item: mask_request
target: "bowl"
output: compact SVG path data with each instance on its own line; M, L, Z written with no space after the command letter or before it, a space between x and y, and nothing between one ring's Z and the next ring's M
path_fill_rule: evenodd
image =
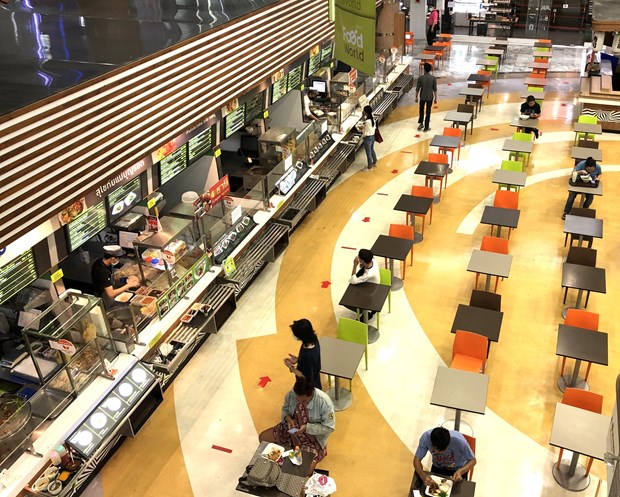
M38 492L40 491L44 491L47 487L50 481L50 478L45 476L41 476L36 480L32 486L33 490Z
M526 120L529 119L529 115L520 115L520 119L522 120Z
M197 192L193 191L189 191L182 194L182 202L185 203L192 203L196 200L197 200L199 196Z
M57 480L53 480L48 484L47 488L47 492L52 495L57 495L61 493L63 485L62 482L61 482Z

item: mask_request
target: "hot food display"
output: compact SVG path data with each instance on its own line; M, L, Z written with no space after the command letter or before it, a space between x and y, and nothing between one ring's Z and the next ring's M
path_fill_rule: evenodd
M245 214L238 222L231 226L228 230L213 246L214 263L218 264L222 263L234 250L241 242L254 228L256 224L250 216Z
M293 166L288 169L281 178L276 184L280 194L285 196L293 187L304 175L310 168L302 161L297 161L297 163Z
M316 162L326 153L329 148L333 145L334 141L329 133L324 133L318 141L309 151L309 158L311 163Z

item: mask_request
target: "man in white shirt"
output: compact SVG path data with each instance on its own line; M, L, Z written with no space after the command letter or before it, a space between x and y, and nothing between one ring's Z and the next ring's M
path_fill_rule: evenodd
M310 90L303 95L304 110L303 108L304 118L307 120L320 120L313 112L311 108L311 104L317 96L317 92L314 90Z
M379 284L380 282L380 273L378 265L374 259L372 251L365 249L361 249L354 261L351 277L349 282L352 284L357 284L367 282Z

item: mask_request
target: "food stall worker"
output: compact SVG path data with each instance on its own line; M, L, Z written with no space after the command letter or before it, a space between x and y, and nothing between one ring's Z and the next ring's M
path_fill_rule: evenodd
M95 295L103 299L105 307L112 307L114 298L130 288L139 286L141 281L135 276L130 276L126 284L118 288L114 288L113 281L112 268L119 263L119 258L126 253L119 245L109 245L103 247L104 254L102 258L97 259L93 264L91 268L91 277Z
M303 97L303 101L304 105L303 112L305 118L311 120L320 120L312 111L310 107L312 102L316 97L318 93L314 90L309 90Z

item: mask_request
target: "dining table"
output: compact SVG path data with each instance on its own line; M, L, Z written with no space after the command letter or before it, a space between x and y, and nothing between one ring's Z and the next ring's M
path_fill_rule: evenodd
M414 228L414 243L419 243L424 240L422 233L415 231L415 221L416 217L415 214L427 215L434 201L434 199L430 197L425 197L403 194L399 199L394 207L394 210L411 213L411 223Z
M323 336L320 341L321 373L335 377L334 387L327 390L326 392L332 401L336 411L342 411L351 406L353 399L352 392L346 389L341 386L341 379L345 379L352 380L355 375L360 362L366 350L366 346L362 344L331 337Z
M387 258L391 275L391 290L396 291L402 289L403 285L402 279L394 275L394 260L398 260L405 263L408 256L412 249L414 242L413 240L385 235L379 235L370 250L377 257L382 257Z
M501 230L503 226L510 229L517 229L520 217L520 210L490 206L485 206L481 219L481 224L490 225L492 231L493 226L497 226L497 237L501 237Z
M579 264L574 264L564 262L562 268L562 288L570 288L578 290L576 302L574 307L565 307L562 312L562 317L565 318L568 308L581 309L581 305L584 291L600 293L606 294L606 273L604 268L591 267Z
M349 284L339 303L339 304L352 310L357 309L362 312L359 319L368 324L368 343L375 343L379 338L380 334L376 327L369 324L369 312L380 312L383 307L391 289L390 285L384 285L367 282L356 284Z
M438 179L442 182L444 177L448 174L449 164L433 161L420 161L413 174L424 175L428 179L430 188L434 190L434 180ZM434 195L433 199L434 203L439 203L441 198L437 195Z
M486 275L485 291L489 292L491 287L490 282L492 276L504 278L509 278L512 260L512 255L507 254L503 254L475 249L472 252L468 266L467 271Z
M584 237L599 238L603 238L603 220L595 218L571 215L566 215L564 223L564 233L570 234L578 238L578 246L581 247L584 241Z

